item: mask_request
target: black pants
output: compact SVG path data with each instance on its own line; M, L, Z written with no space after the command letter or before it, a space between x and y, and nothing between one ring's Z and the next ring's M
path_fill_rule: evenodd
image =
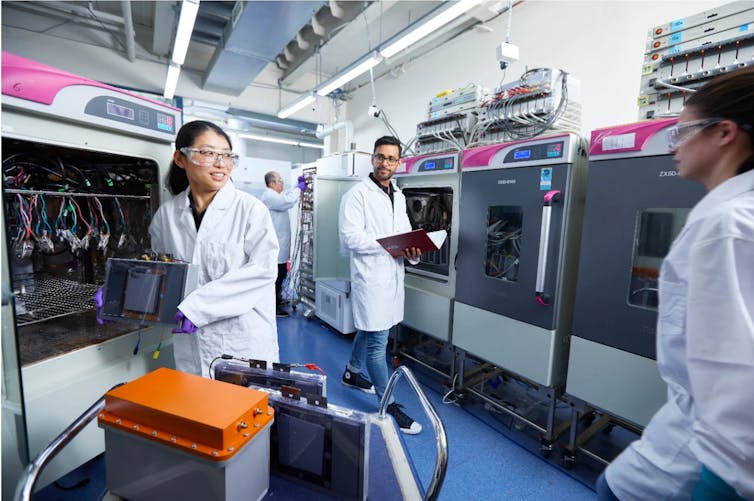
M287 263L279 263L278 266L277 278L275 284L276 297L277 301L277 305L280 306L283 304L282 293L282 286L288 272L287 269Z

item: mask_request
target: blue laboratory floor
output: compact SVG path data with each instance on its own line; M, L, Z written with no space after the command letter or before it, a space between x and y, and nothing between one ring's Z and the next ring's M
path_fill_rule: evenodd
M591 486L600 469L586 463L568 472L558 467L556 459L545 460L538 452L538 439L516 431L511 418L488 412L482 405L466 402L463 407L443 404L442 394L444 390L435 377L418 367L411 367L443 422L447 433L449 458L446 475L439 494L438 500L594 500L596 496ZM343 386L341 377L350 353L352 337L340 334L316 319L306 320L298 310L290 318L278 318L278 327L281 363L316 363L328 376L327 395L330 403L364 412L376 412L379 407L377 397ZM34 494L33 501L99 501L106 492L104 455L100 455L72 472ZM395 399L405 406L405 411L423 425L425 431L415 436L402 435L404 446L423 489L427 487L435 466L436 442L431 425L423 412L415 394L402 379L395 390ZM328 496L302 488L283 479L272 476L267 499L321 501L333 499ZM375 470L370 476L370 485L381 472ZM382 497L387 500L397 496Z
M446 476L438 500L479 500L500 499L523 500L589 500L597 498L593 490L536 454L504 436L493 426L459 406L442 404L442 396L434 384L423 384L423 389L443 421L448 439L449 458ZM378 407L377 397L344 386L340 379L350 354L351 338L338 333L316 319L308 320L302 317L299 310L290 317L278 319L278 325L281 361L289 363L317 363L328 375L327 399L332 403L366 412L376 412ZM404 443L413 463L418 477L425 488L430 480L435 462L435 440L431 425L425 416L415 395L402 379L395 391L396 400L403 404L407 413L422 424L424 431L416 436L403 435ZM417 372L419 381L427 379Z

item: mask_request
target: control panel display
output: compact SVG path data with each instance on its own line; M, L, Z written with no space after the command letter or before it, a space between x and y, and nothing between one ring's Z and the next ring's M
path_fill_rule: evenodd
M563 157L564 141L554 142L522 146L511 150L505 155L504 163L522 162L527 161L545 160Z
M114 103L115 102L108 101L106 110L108 115L125 118L129 120L133 121L135 117L134 109Z
M446 171L455 169L455 157L451 156L450 157L436 158L426 160L421 163L416 171L418 172Z
M175 134L176 125L176 115L168 112L163 112L137 102L110 96L97 96L87 102L84 113L90 115L109 120L163 133Z

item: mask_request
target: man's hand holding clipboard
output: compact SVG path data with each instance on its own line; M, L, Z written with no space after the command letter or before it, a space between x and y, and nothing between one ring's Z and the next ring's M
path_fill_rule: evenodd
M434 231L429 233L422 229L409 232L390 236L378 239L376 240L394 257L399 257L403 256L413 260L417 259L419 254L427 252L439 250L442 246L447 236L447 232L444 230ZM414 253L415 259L411 258ZM407 250L409 254L403 252Z

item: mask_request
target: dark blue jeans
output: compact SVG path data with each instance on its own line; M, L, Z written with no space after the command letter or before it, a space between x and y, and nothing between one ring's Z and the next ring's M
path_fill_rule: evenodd
M356 373L360 373L362 368L362 360L365 360L365 364L378 398L381 399L386 389L389 376L385 358L386 353L389 330L377 331L365 331L357 330L353 343L352 352L348 365L348 369L352 372ZM388 404L393 402L392 396Z

